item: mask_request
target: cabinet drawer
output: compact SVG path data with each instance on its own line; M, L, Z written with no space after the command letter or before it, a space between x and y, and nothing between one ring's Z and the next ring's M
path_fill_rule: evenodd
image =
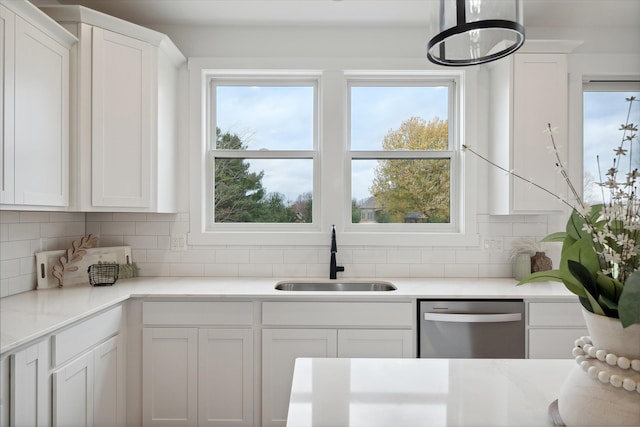
M529 303L529 326L585 326L585 322L582 313L582 309L579 302L549 302L545 303Z
M142 309L144 325L245 325L249 326L253 324L253 307L252 302L224 302L206 301L202 302L180 301L144 301Z
M118 333L121 327L122 315L122 307L118 306L93 317L74 326L53 335L52 343L53 347L53 366L60 365L74 356L96 345L107 338Z
M412 327L415 316L413 312L411 303L368 303L346 302L264 302L263 307L263 325L336 326L353 326Z
M574 329L531 329L528 334L529 340L529 358L536 359L569 358L573 358L572 351L575 340L584 335L588 335L587 328L576 328Z

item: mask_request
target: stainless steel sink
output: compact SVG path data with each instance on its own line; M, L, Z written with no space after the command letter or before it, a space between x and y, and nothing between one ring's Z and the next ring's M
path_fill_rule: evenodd
M376 292L393 291L397 289L394 285L388 282L380 281L320 281L306 282L284 281L276 284L275 289L282 291L328 291L332 292L341 291L359 291L363 292L370 291Z

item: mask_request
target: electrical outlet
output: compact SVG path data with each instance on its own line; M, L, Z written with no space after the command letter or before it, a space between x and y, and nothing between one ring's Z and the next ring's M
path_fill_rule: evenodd
M184 234L174 234L176 235L171 235L170 240L170 247L171 251L181 251L186 250L186 235Z

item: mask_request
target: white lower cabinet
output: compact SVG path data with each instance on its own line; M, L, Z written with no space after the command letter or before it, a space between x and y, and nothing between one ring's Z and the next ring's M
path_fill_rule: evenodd
M253 382L254 378L253 369L253 331L249 329L199 329L198 364L198 415L199 425L225 426L240 425L252 425L253 415Z
M253 302L186 302L144 301L143 306L143 376L142 380L143 400L142 425L176 426L254 426L254 399Z
M161 425L180 426L197 425L197 394L198 356L197 352L198 344L198 328L144 328L143 333L143 425Z
M93 426L93 411L94 361L91 353L87 353L61 368L54 370L53 375L53 426Z
M402 358L415 357L415 331L414 327L415 307L412 303L404 302L373 303L363 302L306 302L263 302L262 360L262 426L285 425L295 361L298 357L317 357Z
M13 354L10 359L11 380L10 393L10 426L28 426L33 427L50 425L50 408L49 355L49 341L45 340L30 346Z
M574 341L581 336L588 335L584 319L581 312L582 308L580 302L555 301L527 302L527 330L528 348L527 357L536 359L573 358L572 352Z
M54 367L52 374L53 387L52 402L52 425L57 426L101 426L108 427L125 425L126 405L125 395L126 365L123 335L120 330L122 319L122 306L117 306L113 308L57 333L52 336L52 360Z

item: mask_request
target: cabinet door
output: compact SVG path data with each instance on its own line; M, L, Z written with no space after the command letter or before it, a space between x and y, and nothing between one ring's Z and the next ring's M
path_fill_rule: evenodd
M0 100L2 108L0 116L0 204L12 204L14 200L14 111L13 107L14 91L14 79L15 15L0 4L0 38L0 72L2 73L0 81Z
M146 208L150 207L151 161L151 109L153 76L152 71L154 53L151 44L99 28L93 27L92 88L92 204L98 207L131 207Z
M555 165L556 161L553 154L548 148L551 144L550 137L542 132L550 125L558 128L558 133L554 137L561 150L560 156L565 162L568 143L568 76L566 54L515 54L514 59L513 118L513 167L518 173L555 194L561 195L566 192L562 177L557 172ZM562 205L553 197L516 178L510 178L513 180L512 195L514 212L557 211L562 209Z
M125 425L125 376L124 353L121 343L120 335L111 338L93 350L94 362L94 425L108 427Z
M92 426L94 417L93 411L94 407L93 383L94 375L94 364L93 353L89 352L53 372L53 426Z
M199 333L198 405L199 419L198 425L230 426L239 425L249 426L253 424L253 331L249 329L201 329Z
M412 349L413 336L410 330L384 330L347 329L343 330L338 330L338 357L363 358L403 358L414 357Z
M12 426L46 426L50 425L49 398L50 383L48 378L49 356L49 349L46 341L29 347L14 354L11 358L11 407L10 414Z
M573 358L572 349L573 349L575 340L583 336L588 335L588 330L585 328L567 328L541 329L530 329L528 333L528 358L535 359L546 359Z
M286 420L295 360L299 357L335 357L337 353L337 331L333 329L264 329L262 333L262 350L263 354L262 377L262 425L284 425Z
M68 206L69 177L69 50L21 18L16 16L15 29L15 98L14 102L15 162L15 204L55 206Z
M194 328L143 328L143 425L155 425L176 426L197 425L197 413L198 355L197 351L198 343L198 330Z

